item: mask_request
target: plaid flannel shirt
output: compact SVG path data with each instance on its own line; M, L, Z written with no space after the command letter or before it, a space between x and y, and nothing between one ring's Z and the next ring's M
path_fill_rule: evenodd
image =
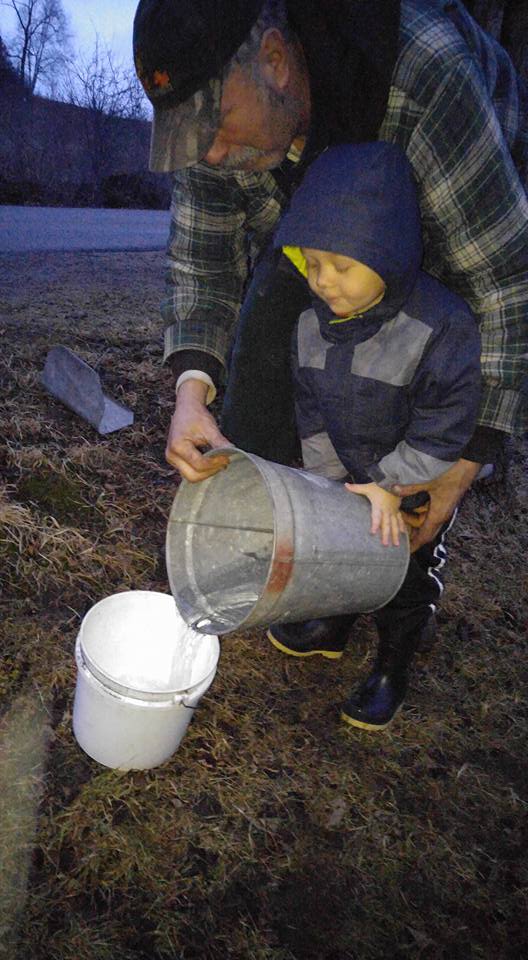
M427 6L417 0L403 0L399 55L394 71L388 106L378 138L402 145L413 167L419 189L425 252L424 268L468 301L479 322L482 338L483 401L478 423L511 433L524 431L527 387L528 249L528 200L509 152L528 146L519 128L520 106L510 60L497 44L481 32L462 9L455 7L455 26L442 14L442 4ZM272 174L226 173L200 163L175 175L168 257L168 294L161 307L166 324L165 358L182 349L204 350L225 364L247 279L252 243L258 247L270 237L286 199Z

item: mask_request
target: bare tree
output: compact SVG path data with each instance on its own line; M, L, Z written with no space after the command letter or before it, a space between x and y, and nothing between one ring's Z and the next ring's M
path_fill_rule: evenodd
M20 87L21 83L17 72L13 66L6 45L0 35L0 89L4 90L5 88L16 87Z
M69 51L71 40L67 19L60 0L2 0L2 6L11 7L15 14L16 22L15 35L11 45L10 55L16 65L19 76L28 89L33 93L38 82L55 86L57 74L62 71Z
M92 54L87 58L81 55L69 61L68 78L65 84L65 100L107 117L118 117L128 119L146 119L145 100L143 91L134 70L125 68L116 61L111 48L100 40L96 33Z
M147 120L144 94L135 73L132 69L127 70L114 60L113 51L96 36L93 51L88 58L78 57L70 62L64 87L61 92L61 98L83 109L81 117L84 156L90 179L95 186L96 194L104 177L115 170L116 163L124 149L123 142L124 130L118 119Z

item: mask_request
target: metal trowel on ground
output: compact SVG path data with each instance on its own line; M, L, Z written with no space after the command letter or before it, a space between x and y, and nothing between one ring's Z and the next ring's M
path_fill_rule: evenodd
M130 425L135 421L133 412L104 393L99 374L66 346L58 345L49 350L40 379L41 383L48 392L93 426L100 434L104 435Z

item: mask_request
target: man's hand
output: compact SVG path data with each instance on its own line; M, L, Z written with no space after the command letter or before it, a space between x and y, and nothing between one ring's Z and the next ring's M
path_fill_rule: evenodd
M481 464L461 459L447 471L439 477L427 484L394 485L393 490L398 496L407 496L425 490L429 493L431 499L425 520L421 526L410 531L412 552L433 539L442 525L450 518L464 493L468 490L481 468Z
M229 458L224 455L216 457L206 457L199 451L198 447L210 447L233 446L220 431L213 416L208 411L205 402L208 388L206 384L198 380L190 379L183 382L177 394L176 407L171 420L165 453L168 463L175 467L187 481L196 482L208 478L229 465Z

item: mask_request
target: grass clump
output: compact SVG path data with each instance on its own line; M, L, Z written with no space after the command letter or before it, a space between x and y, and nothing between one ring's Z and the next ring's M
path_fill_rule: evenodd
M51 471L43 474L23 477L17 487L17 496L22 504L26 503L36 506L41 513L52 515L60 522L67 522L71 519L78 523L84 513L92 513L93 507L82 499L80 487L74 480L59 476Z

